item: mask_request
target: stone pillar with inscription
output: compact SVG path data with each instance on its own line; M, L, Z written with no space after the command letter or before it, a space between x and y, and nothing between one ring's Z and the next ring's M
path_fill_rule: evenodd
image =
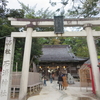
M24 100L22 99L26 98L27 92L28 78L29 70L30 56L31 51L32 37L32 31L33 33L32 25L30 24L27 29L26 39L25 42L24 55L23 59L22 72L21 80L20 87L19 100Z
M97 94L99 98L100 96L100 72L98 66L97 68L98 63L97 54L94 40L92 33L91 25L85 25L85 29L87 33L87 42L90 56L90 58L92 66L93 73L95 85L96 92L96 96Z
M4 54L3 63L2 67L1 82L0 98L0 100L10 100L11 83L12 81L11 82L11 77L12 75L11 74L13 66L13 62L14 52L15 42L12 37L6 37L5 45Z

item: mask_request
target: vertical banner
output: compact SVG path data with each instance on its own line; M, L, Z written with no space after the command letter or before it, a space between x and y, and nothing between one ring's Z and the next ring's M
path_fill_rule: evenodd
M12 37L6 37L5 45L4 54L3 62L2 67L1 82L1 87L0 96L0 100L10 100L11 86L11 76L13 75L11 75L13 63L13 59L14 49L14 44L15 44Z
M63 20L64 20L63 16L54 16L54 24L55 34L60 34L64 33L64 27Z

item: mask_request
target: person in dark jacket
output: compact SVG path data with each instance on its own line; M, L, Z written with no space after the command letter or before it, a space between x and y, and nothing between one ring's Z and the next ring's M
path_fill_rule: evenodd
M54 82L53 81L53 78L51 73L50 75L50 83Z
M62 86L63 81L62 76L62 75L61 73L58 77L58 78L59 90L61 89L61 91L63 87Z

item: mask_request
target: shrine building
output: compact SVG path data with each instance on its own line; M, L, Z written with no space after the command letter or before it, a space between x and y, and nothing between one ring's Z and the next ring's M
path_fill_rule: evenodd
M81 66L87 59L85 58L80 58L74 55L74 52L73 54L70 46L71 45L44 45L42 49L43 53L39 59L39 72L43 72L41 73L44 74L48 75L48 74L53 72L53 74L54 72L56 76L57 74L58 76L59 72L65 73L65 74L69 73L74 77L78 77L78 72L77 72L78 70Z

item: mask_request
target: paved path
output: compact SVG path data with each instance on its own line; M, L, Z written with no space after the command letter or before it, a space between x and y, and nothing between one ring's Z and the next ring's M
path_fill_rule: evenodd
M55 81L51 84L48 80L47 82L47 86L43 86L43 87L39 95L33 96L27 99L28 100L97 100L92 93L91 88L88 88L88 92L86 92L86 88L82 88L80 91L80 87L75 87L75 85L69 85L67 89L68 90L59 90L59 88L57 82L58 81ZM84 97L88 97L91 99L79 99L79 97L83 98Z

